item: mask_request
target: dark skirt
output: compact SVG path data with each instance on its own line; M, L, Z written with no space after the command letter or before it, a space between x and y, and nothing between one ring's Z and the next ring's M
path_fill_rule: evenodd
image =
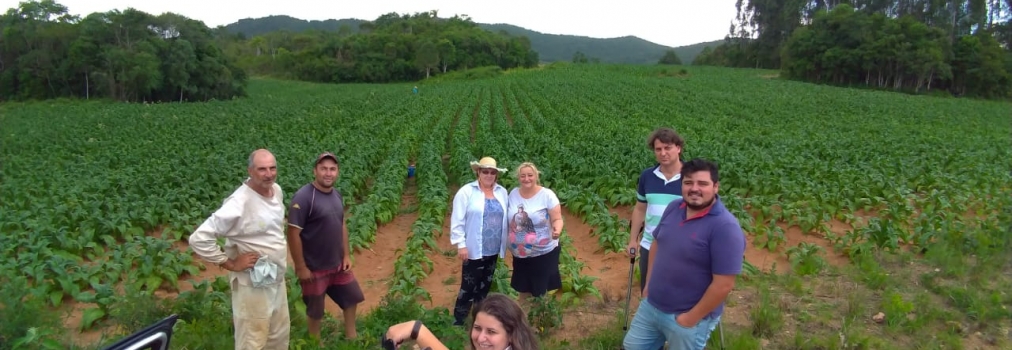
M561 245L555 248L550 252L540 256L524 258L513 256L513 270L511 282L511 287L521 293L530 293L532 296L537 297L545 295L547 291L560 289L562 286L561 276L559 270L559 258L561 250Z

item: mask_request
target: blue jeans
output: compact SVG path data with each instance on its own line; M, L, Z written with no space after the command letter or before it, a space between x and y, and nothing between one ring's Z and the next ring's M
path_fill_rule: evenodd
M720 320L720 316L708 316L703 318L692 328L683 327L676 322L676 318L679 314L666 313L659 310L644 299L640 303L623 342L624 350L656 350L662 348L667 340L669 350L695 350L704 349L709 336Z

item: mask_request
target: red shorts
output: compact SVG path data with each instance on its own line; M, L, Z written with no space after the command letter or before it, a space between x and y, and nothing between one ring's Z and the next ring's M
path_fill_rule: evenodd
M334 269L312 272L313 281L300 281L303 301L306 305L307 316L312 319L321 319L325 311L325 299L328 295L342 310L364 301L364 294L351 271L341 271L339 267Z
M316 296L323 295L329 286L336 285L345 285L356 281L352 271L342 271L340 267L332 269L317 271L311 271L312 281L304 281L300 280L300 284L303 296Z

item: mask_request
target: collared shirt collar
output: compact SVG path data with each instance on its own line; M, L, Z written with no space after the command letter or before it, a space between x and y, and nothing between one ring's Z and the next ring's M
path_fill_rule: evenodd
M479 180L475 180L470 183L471 186L479 190L480 190L480 187ZM501 186L498 182L496 182L493 187L493 191L495 191L501 188L505 190L505 187Z
M653 172L657 177L663 180L665 185L675 181L679 181L681 178L681 174L675 174L670 180L666 178L664 174L660 170L660 165L659 163L655 165Z
M688 221L701 218L705 216L715 216L720 214L726 210L721 201L719 195L715 195L715 198L713 204L696 215L691 218L687 217L687 210L686 213L686 217L685 221ZM687 209L687 203L683 200L679 206L679 208L684 210Z

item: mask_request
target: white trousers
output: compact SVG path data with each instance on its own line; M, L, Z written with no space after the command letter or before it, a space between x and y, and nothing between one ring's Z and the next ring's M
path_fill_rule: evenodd
M283 282L261 287L255 287L248 285L242 285L233 280L232 284L232 302L235 331L235 350L287 350L289 346L290 324L290 318L286 284Z

